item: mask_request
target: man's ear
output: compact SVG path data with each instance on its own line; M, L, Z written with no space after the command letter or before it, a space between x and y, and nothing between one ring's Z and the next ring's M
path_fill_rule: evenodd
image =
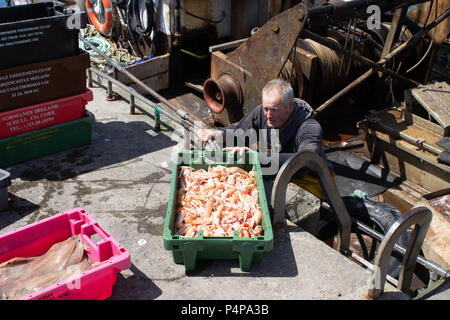
M291 113L294 109L294 105L295 105L294 101L291 101L289 104L289 112Z

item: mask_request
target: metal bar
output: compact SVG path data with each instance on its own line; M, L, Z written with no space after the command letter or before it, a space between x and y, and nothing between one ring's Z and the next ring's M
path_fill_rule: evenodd
M286 192L288 184L294 174L303 168L307 168L316 173L322 189L326 196L337 217L339 238L338 239L337 250L344 255L348 255L349 251L351 227L351 222L350 217L345 206L335 183L332 178L328 167L323 158L316 153L308 151L304 151L292 155L282 166L277 173L274 183L271 196L271 203L274 213L274 227L278 224L284 224L284 218L286 203Z
M99 76L104 78L109 81L126 91L131 95L153 108L157 105L156 104L134 90L121 82L106 74L101 71L91 67L91 71ZM166 116L175 122L179 124L185 128L189 130L195 130L195 126L191 124L185 120L173 114L173 113L163 109L159 109L160 113ZM135 108L149 115L149 113L143 109L136 105L135 104Z
M369 255L367 249L367 247L360 231L362 230L357 229L359 230L355 230L356 235L360 243L361 249L363 253L364 259L369 259Z
M368 268L368 270L373 271L374 269L374 268L373 264L368 261L364 259L355 253L353 251L351 254L351 257ZM398 281L394 278L388 274L387 273L386 278L386 279L393 285L397 287L398 285Z
M158 99L170 109L177 114L183 119L189 122L193 121L188 113L178 108L168 101L168 100L146 85L139 79L124 68L118 63L107 56L100 50L94 45L80 35L79 34L79 39L88 46L99 54L110 64L119 71L125 74L132 80L143 88L151 95L155 98Z
M161 125L160 114L161 114L159 110L163 107L159 105L156 105L154 109L155 117L155 131L159 132L160 130L161 132Z
M92 73L91 69L88 69L87 71L88 87L91 88L93 87L92 78Z
M315 118L319 116L318 115L335 102L340 98L345 95L358 86L362 83L372 75L374 74L373 69L370 69L351 83L337 93L317 108L314 111Z
M426 259L418 254L417 258L417 262L429 270L436 273L441 277L446 278L450 278L450 270L446 270L445 268L434 262ZM379 241L383 241L384 236L380 233L361 222L351 217L353 223L357 226L357 228L372 237ZM396 243L393 248L395 251L403 255L406 253L406 249Z
M397 8L430 1L430 0L399 1L371 0L354 0L350 1L345 1L327 2L323 4L319 4L313 7L308 9L308 25L316 26L332 24L338 22L346 21L351 18L363 18L369 16L367 12L367 8L372 5L376 5L383 11L390 11Z
M108 80L107 83L107 98L108 100L112 100L113 97L112 82Z
M185 127L184 130L184 143L185 141L184 148L185 150L189 150L190 149L191 141L190 137L190 133Z
M220 50L228 49L236 47L248 40L248 38L245 38L241 39L229 42L216 45L212 46L209 47L209 51L210 53L213 52Z
M426 143L425 142L424 140L416 139L405 134L401 132L395 130L382 123L376 119L369 115L368 120L378 126L383 130L393 137L399 139L401 139L413 145L417 146L417 147L433 154L434 155L439 156L442 151Z
M412 234L402 262L401 272L399 278L399 288L404 292L409 294L410 286L414 269L419 251L425 238L427 232L432 219L432 212L427 208L422 206L411 209L398 219L389 229L379 247L374 262L374 269L371 276L369 289L368 293L369 297L376 299L384 292L384 284L387 273L389 259L391 256L393 248L398 239L407 229L413 225L415 226Z
M132 94L130 94L130 114L134 115L135 113L135 96Z

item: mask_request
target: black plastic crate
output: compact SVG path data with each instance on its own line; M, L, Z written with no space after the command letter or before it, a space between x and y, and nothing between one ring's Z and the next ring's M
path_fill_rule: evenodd
M6 210L8 207L8 186L10 186L11 185L10 174L9 172L4 170L0 169L0 211Z
M47 60L0 70L0 112L10 110L43 102L62 98L82 93L86 91L86 69L90 67L90 54L80 48L76 55L55 59Z
M0 8L0 69L9 68L21 65L27 64L74 55L78 52L79 47L78 42L78 38L79 28L86 28L86 15L84 11L80 11L76 12L73 8L59 2L43 2L16 6Z

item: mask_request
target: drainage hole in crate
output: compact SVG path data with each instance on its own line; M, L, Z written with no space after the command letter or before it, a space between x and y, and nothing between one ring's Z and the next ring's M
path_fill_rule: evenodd
M264 250L264 246L257 246L257 250Z
M98 243L101 239L102 241L102 237L101 236L97 234L94 234L90 237L91 239L94 243Z
M173 249L179 249L179 245L175 245L174 244Z

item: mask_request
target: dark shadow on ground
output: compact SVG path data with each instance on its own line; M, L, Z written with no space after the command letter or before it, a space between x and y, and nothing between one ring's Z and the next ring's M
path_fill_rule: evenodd
M131 264L130 271L132 271L133 275L126 278L119 273L117 276L117 283L113 286L112 295L108 300L152 300L157 298L162 294L162 290L149 278L143 273L133 264Z
M0 212L0 230L13 223L38 210L40 207L37 205L13 194L9 193L8 209Z
M385 191L390 188L398 186L401 184L402 180L392 174L387 170L379 166L370 163L349 152L339 151L326 153L327 158L333 164L333 170L336 175L336 182L341 196L350 196L354 190L360 190L368 194L368 197L372 197Z
M25 181L33 181L45 179L52 181L61 181L73 178L79 175L112 165L139 158L141 156L166 148L173 146L177 143L171 140L167 135L160 132L155 132L153 127L143 121L124 122L122 121L112 121L108 122L96 122L92 129L92 139L90 144L66 150L28 161L7 168L10 172L12 181L18 177Z
M278 228L274 230L274 245L271 251L264 252L262 260L259 264L253 263L250 270L247 272L241 270L239 266L239 259L197 260L195 271L186 271L187 277L247 277L296 277L298 273L297 265L289 235L290 232L306 232L298 227L289 226L285 228Z

